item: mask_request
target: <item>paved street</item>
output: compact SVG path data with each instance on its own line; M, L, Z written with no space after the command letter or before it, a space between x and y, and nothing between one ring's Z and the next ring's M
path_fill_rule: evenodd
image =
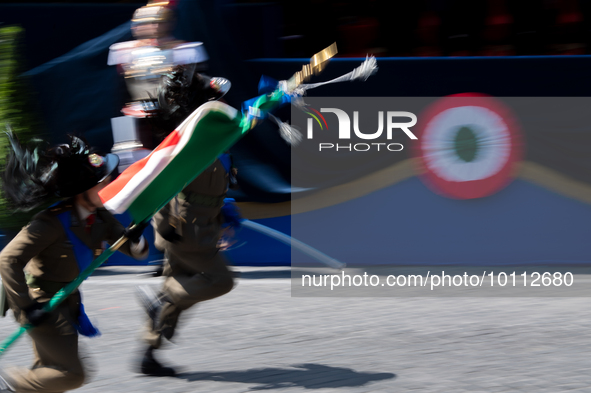
M181 374L174 378L145 377L134 372L139 350L139 334L145 317L135 298L134 285L145 283L159 284L160 279L137 276L146 268L112 267L102 269L82 285L87 312L104 334L99 338L81 340L95 372L90 381L78 392L248 392L253 391L312 392L542 392L591 392L591 299L579 298L291 298L289 272L283 268L237 268L242 272L236 288L228 295L202 304L186 313L175 341L159 353L165 362L176 367ZM0 367L29 364L32 357L28 336L15 344L0 360ZM11 316L0 320L1 340L17 326Z

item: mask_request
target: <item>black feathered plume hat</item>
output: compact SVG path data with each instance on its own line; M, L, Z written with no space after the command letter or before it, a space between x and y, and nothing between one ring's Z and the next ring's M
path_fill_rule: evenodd
M210 77L200 73L195 72L195 68L191 65L176 65L172 71L165 74L161 80L158 92L158 105L159 109L153 121L156 126L154 130L156 134L167 135L171 132L195 110L200 106L209 101L213 101L221 99L229 90L231 86L231 82L225 78L219 77Z
M113 154L103 156L93 152L85 140L79 137L68 135L70 143L48 148L46 143L37 140L28 148L23 147L16 136L11 131L7 132L12 150L8 156L4 170L1 175L4 194L17 210L29 210L38 206L52 197L65 198L79 194L90 189L107 178L119 164L119 157Z

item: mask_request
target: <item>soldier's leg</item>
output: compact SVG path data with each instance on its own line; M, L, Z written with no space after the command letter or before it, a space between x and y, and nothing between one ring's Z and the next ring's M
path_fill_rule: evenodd
M167 302L163 292L155 293L149 286L141 286L136 289L138 289L138 294L149 316L146 328L143 336L143 340L147 345L140 363L139 372L147 375L156 376L174 376L176 373L173 368L164 366L154 358L154 350L161 348L163 333L159 320L163 309L167 309L171 304ZM163 265L163 274L168 277L171 273L171 270L168 252ZM180 313L180 309L175 319L175 327Z
M84 368L78 354L78 334L63 335L53 325L42 325L30 331L30 335L33 341L33 347L36 358L33 367L29 370L17 370L7 376L7 380L16 392L23 393L36 392L59 393L78 388L84 383L85 376Z
M160 293L153 296L151 300L145 302L149 314L153 310L148 326L144 335L144 340L148 345L141 364L141 373L157 376L168 375L174 375L174 370L163 366L154 358L153 351L161 346L163 337L169 340L173 337L182 311L201 301L209 300L229 292L235 286L232 274L228 268L222 255L214 251L214 258L209 258L205 261L196 258L196 263L186 264L187 258L178 258L173 253L168 253L164 273L167 277Z
M212 299L227 293L233 288L234 282L232 274L227 267L224 257L219 254L205 263L200 264L202 272L187 271L183 263L176 263L173 255L168 261L166 272L168 276L160 293L156 295L159 309L155 314L153 320L148 322L148 328L144 337L144 341L155 348L159 348L163 337L170 340L173 336L181 313L198 302Z
M195 273L179 272L168 277L163 286L162 292L166 301L163 303L158 322L158 329L165 338L170 340L173 337L181 312L200 302L212 299L223 295L231 291L234 285L234 280L232 274L228 268L223 257L218 253L215 257L203 265L203 272Z
M167 301L163 301L158 312L158 314L148 320L144 336L144 341L154 348L158 348L161 346L163 337L169 340L173 337L178 320L182 311Z
M183 269L172 273L166 280L163 286L163 293L166 295L168 302L172 303L177 309L184 310L199 302L209 300L223 295L231 291L234 285L234 280L232 274L228 268L224 258L219 252L214 257L205 262L199 263L198 268L198 272L194 273Z
M218 251L205 261L195 257L195 264L187 264L187 258L175 259L173 254L170 260L170 273L164 283L161 293L165 300L160 317L160 325L165 333L165 337L171 336L181 312L200 302L213 299L231 291L234 286L233 273L228 269L225 258Z

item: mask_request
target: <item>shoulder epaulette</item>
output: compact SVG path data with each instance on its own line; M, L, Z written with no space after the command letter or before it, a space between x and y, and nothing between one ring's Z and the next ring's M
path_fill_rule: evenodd
M71 210L74 206L73 201L63 201L65 202L61 202L56 205L50 207L43 212L45 212L50 214L51 215L57 215L68 210Z

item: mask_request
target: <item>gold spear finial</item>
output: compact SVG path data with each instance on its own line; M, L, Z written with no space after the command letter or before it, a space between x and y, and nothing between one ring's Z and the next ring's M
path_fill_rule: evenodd
M328 60L338 54L336 42L328 47L317 53L310 59L310 63L303 66L301 71L296 72L287 82L288 91L291 91L301 84L308 80L312 74L317 74L321 72L326 65Z

